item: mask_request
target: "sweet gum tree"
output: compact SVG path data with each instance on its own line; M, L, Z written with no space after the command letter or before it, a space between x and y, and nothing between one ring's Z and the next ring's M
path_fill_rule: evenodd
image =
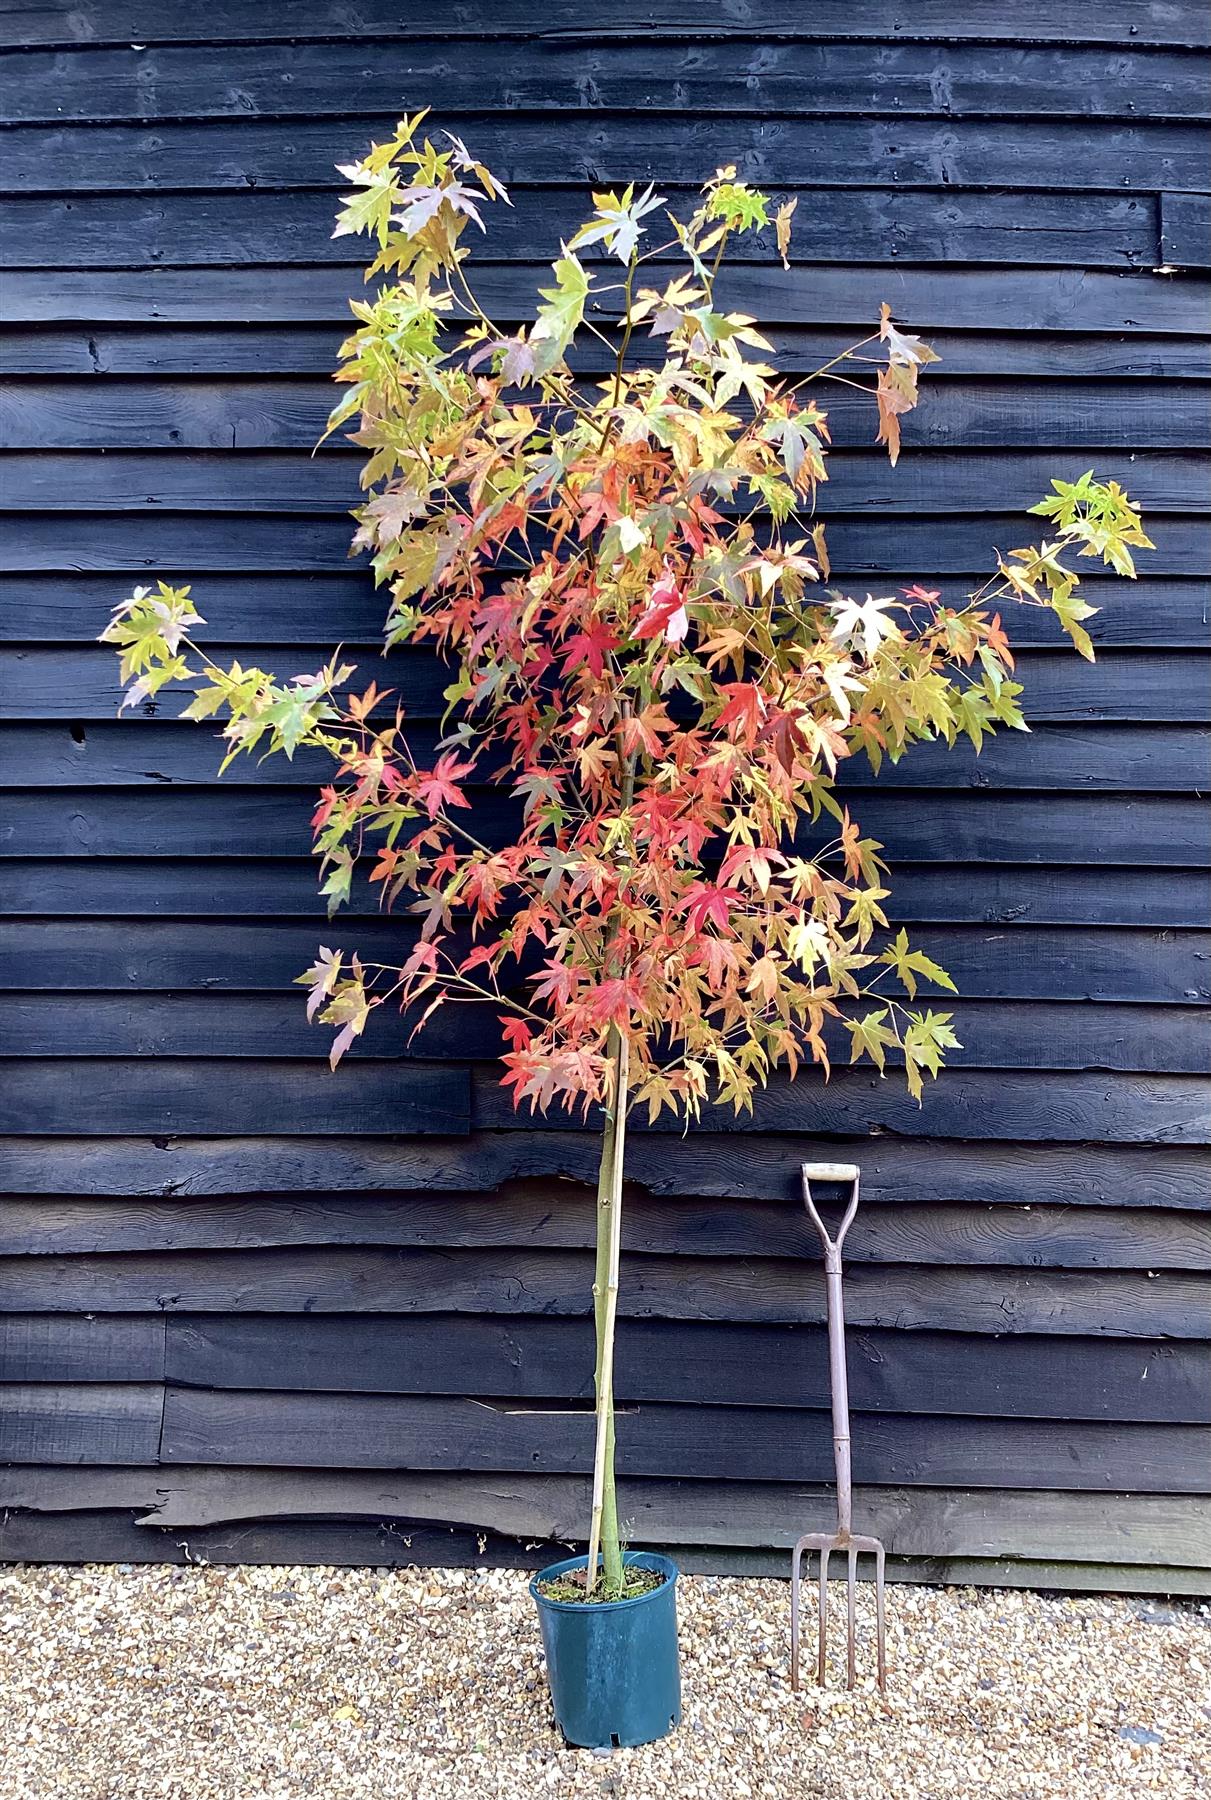
M813 396L837 378L871 393L874 433L896 461L900 427L932 351L889 319L793 387L778 381L753 320L716 306L716 279L731 240L772 226L785 263L791 216L723 168L684 222L652 191L595 194L592 215L562 248L531 324L510 334L493 325L469 284L467 239L506 190L455 138L417 142L418 115L353 167L336 231L373 237L377 297L357 302L337 378L348 387L328 422L366 450L355 540L387 594L385 645L430 645L451 670L442 739L424 756L399 696L349 687L353 669L337 661L295 680L206 659L190 635L202 622L187 588L136 589L102 635L119 649L129 705L173 682L195 690L185 716L222 719L227 755L318 749L333 765L313 820L323 891L336 909L363 875L386 907L407 906L413 921L391 966L325 947L305 975L308 1014L335 1028L333 1066L383 1005L426 1019L442 1004L465 1000L497 1007L504 1032L503 1079L517 1103L603 1115L594 1293L597 1403L589 1566L603 1599L623 1591L614 1470L612 1382L625 1134L631 1109L698 1119L704 1101L746 1110L773 1070L828 1064L830 1041L883 1070L894 1059L917 1098L956 1042L949 1014L915 1003L919 981L951 989L947 973L887 925L884 862L834 790L844 759L897 760L923 740L980 742L998 726L1026 729L999 605L1049 607L1085 656L1093 656L1070 552L1133 575L1131 547L1148 545L1137 513L1115 482L1059 482L1035 511L1051 521L1051 539L995 558L992 578L958 608L923 587L857 599L832 588L823 527L809 520L816 488L827 478L828 418ZM590 333L608 346L610 374L596 385L573 378L568 353ZM473 792L488 782L512 795L511 817L480 827ZM617 304L618 328L608 339L585 315L590 296Z

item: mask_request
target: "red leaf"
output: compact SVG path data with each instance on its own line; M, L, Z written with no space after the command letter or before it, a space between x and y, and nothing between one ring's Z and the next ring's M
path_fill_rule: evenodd
M449 752L440 757L432 772L419 772L414 784L416 796L425 807L431 819L435 817L444 804L467 808L471 805L457 784L459 778L473 773L474 764L460 762L455 753Z

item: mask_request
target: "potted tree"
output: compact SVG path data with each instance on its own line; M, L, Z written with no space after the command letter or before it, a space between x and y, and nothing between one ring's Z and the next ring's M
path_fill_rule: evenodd
M173 682L194 689L187 717L222 717L227 753L324 751L334 766L313 820L324 893L339 908L361 869L387 905L407 904L415 929L391 967L325 947L305 975L308 1014L335 1028L333 1066L384 1005L413 1011L419 1027L440 1006L466 1000L501 1014L503 1079L517 1105L573 1107L604 1120L597 1199L595 1420L587 1551L535 1579L558 1723L575 1743L638 1742L663 1734L679 1714L672 1563L621 1549L615 1488L613 1382L626 1130L633 1112L697 1119L705 1103L748 1109L770 1075L828 1063L838 1041L882 1070L894 1058L917 1099L956 1042L949 1013L916 1003L918 982L951 989L945 970L888 927L884 862L835 792L838 767L851 756L897 760L920 742L1025 728L1000 605L1050 608L1083 655L1092 656L1070 551L1132 575L1131 546L1147 545L1137 512L1114 482L1062 483L1034 510L1052 521L1050 540L997 557L990 582L956 607L925 587L857 599L831 587L824 528L802 517L827 474L828 422L814 396L832 379L870 391L875 435L896 461L901 423L933 352L882 315L870 334L791 387L778 380L755 322L716 301L720 269L734 240L771 227L785 263L792 213L720 169L687 220L669 214L654 191L595 194L592 214L562 248L529 327L502 332L469 282L467 237L507 192L456 138L417 141L418 116L353 166L336 233L369 233L378 247L336 377L348 388L329 419L367 452L355 540L387 592L385 645L430 645L451 666L443 734L426 750L399 696L350 691L347 664L291 680L205 658L191 635L202 622L187 588L136 589L102 635L120 650L128 705ZM585 315L591 299L618 314L608 335ZM603 379L573 374L574 348Z

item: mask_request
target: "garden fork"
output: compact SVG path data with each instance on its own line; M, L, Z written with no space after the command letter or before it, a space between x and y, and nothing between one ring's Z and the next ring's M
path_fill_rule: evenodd
M822 1163L802 1165L803 1203L824 1247L827 1303L831 1398L837 1498L837 1527L835 1533L809 1533L800 1537L793 1549L791 1603L791 1686L796 1692L799 1687L800 1601L801 1562L805 1550L819 1553L819 1575L817 1683L823 1686L826 1676L828 1598L827 1585L830 1553L835 1550L847 1553L847 1687L853 1689L856 1679L855 1601L858 1553L869 1552L875 1556L878 1676L879 1690L886 1690L886 1666L884 1598L885 1550L879 1539L852 1533L851 1457L842 1278L842 1245L858 1208L860 1171L856 1165ZM851 1189L849 1202L835 1239L831 1237L813 1201L811 1182L847 1185Z

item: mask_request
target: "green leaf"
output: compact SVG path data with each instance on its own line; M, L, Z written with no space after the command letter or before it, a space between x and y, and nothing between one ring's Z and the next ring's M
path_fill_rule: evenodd
M561 361L583 319L585 305L590 289L590 277L576 256L568 251L552 265L556 286L539 289L540 296L547 303L538 309L536 321L528 335L536 374L547 373Z
M910 996L916 996L916 976L920 976L952 992L956 991L954 982L946 971L924 953L910 948L906 930L901 930L895 940L877 959L892 968Z
M856 1063L864 1056L870 1056L881 1074L885 1071L886 1051L899 1043L896 1034L882 1023L888 1016L888 1008L880 1008L856 1020L847 1019L843 1021L851 1036L851 1060Z

